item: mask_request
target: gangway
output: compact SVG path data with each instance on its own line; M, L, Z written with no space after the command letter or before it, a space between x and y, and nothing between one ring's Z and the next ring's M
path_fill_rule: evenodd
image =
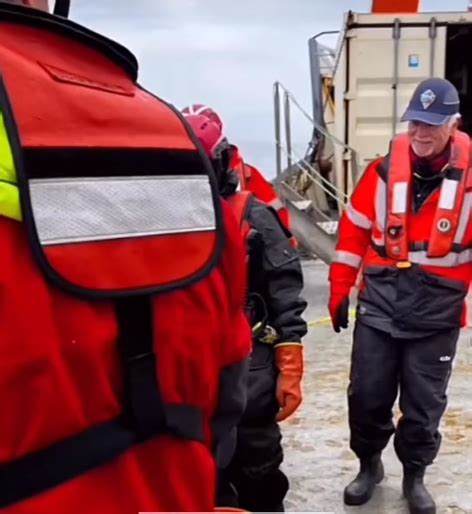
M329 264L333 259L337 237L337 228L339 217L348 200L348 195L329 180L330 155L334 155L333 146L338 145L343 148L346 159L351 161L352 181L357 181L358 165L356 152L334 136L305 110L286 87L280 82L275 82L274 87L274 109L277 173L273 183L278 193L291 213L293 234L306 251ZM316 136L312 138L305 155L299 155L292 145L291 114L294 108L310 122ZM284 156L288 165L282 170L282 163ZM282 125L284 129L284 138L282 138ZM317 148L313 148L315 140Z

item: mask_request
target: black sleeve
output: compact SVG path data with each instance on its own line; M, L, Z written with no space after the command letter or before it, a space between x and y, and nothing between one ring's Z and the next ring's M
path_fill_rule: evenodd
M275 211L253 198L248 210L247 219L252 228L259 234L262 242L258 260L263 262L250 264L263 274L263 279L265 283L265 298L269 312L269 322L277 331L280 337L279 342L300 342L307 331L307 324L301 315L308 305L301 295L303 287L303 276L298 251L291 246L288 233L281 223Z

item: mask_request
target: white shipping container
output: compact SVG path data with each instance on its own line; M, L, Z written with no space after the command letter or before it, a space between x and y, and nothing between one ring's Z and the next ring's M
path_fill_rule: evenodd
M404 131L406 127L399 120L416 85L422 80L431 76L445 77L452 81L459 90L465 131L472 133L472 91L468 90L471 82L472 40L472 12L441 12L404 15L360 14L350 13L345 18L345 27L339 42L339 63L335 76L335 102L336 106L334 135L355 150L358 154L361 172L370 161L388 152L389 142L394 134ZM344 152L338 145L335 157L335 181L337 186L349 193L353 186L352 168L349 152Z

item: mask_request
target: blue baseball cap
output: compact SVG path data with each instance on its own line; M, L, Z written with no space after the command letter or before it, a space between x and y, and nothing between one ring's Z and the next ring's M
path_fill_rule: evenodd
M414 92L407 108L401 119L402 122L407 121L416 121L438 126L445 124L450 116L459 114L460 106L460 101L458 92L454 85L448 80L440 78L430 78L421 82L417 87Z

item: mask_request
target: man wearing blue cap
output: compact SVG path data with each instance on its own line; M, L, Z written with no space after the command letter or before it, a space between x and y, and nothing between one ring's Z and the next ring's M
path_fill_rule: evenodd
M472 275L472 180L469 172L471 148L469 136L457 130L459 115L459 98L456 88L446 79L432 78L419 83L402 118L408 125L408 132L392 139L389 154L371 163L356 187L341 219L336 256L330 270L331 291L329 308L334 330L347 329L349 294L361 268L363 279L359 290L348 394L350 438L351 448L360 460L360 472L344 491L345 504L360 505L367 502L384 476L381 454L393 434L396 453L404 467L403 492L412 514L435 514L435 504L423 481L426 467L432 463L439 450L441 438L438 428L447 403L446 393L460 328L464 323L464 302ZM401 417L396 427L393 422L392 409L399 389Z

